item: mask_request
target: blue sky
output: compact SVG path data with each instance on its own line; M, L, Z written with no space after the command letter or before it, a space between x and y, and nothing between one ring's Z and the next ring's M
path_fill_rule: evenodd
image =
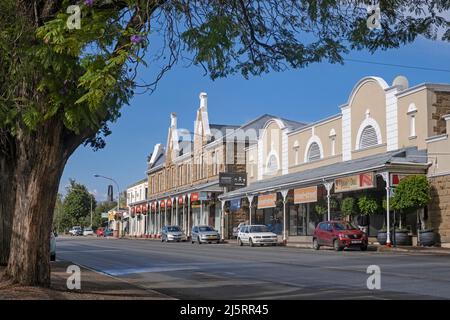
M267 113L295 120L311 122L339 112L339 105L345 103L353 87L360 78L370 75L380 76L390 84L395 77L400 74L405 75L409 80L410 86L425 82L450 83L450 72L439 72L352 62L346 62L344 66L325 63L315 64L303 69L291 70L280 73L274 72L246 80L239 75L213 81L203 74L203 69L196 67L187 68L181 64L172 69L160 82L156 91L152 94L137 95L131 100L131 104L122 108L122 116L117 123L111 124L112 134L106 139L107 145L103 150L95 152L88 147L79 147L67 163L60 185L60 192L64 193L70 177L86 185L90 191L96 194L97 200L105 200L109 181L93 177L94 173L111 177L117 180L122 190L132 183L145 177L147 155L151 154L154 144L162 142L165 146L171 111L178 114L178 127L192 129L199 102L198 95L202 90L208 93L208 109L211 123L230 124L242 124L262 114ZM420 39L413 43L398 49L377 52L374 56L366 52L352 52L346 57L377 62L444 69L450 69L450 43ZM140 76L151 81L149 70L142 67Z

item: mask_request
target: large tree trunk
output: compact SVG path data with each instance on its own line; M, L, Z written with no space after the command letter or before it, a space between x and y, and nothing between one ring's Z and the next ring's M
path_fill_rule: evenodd
M65 148L63 122L49 121L35 131L31 132L25 129L19 131L17 138L17 166L15 171L17 188L11 242L10 254L5 276L14 282L24 285L50 286L50 256L49 251L52 220L59 182L66 162L73 150L69 153Z
M2 135L2 138L0 142L0 265L6 265L8 261L10 249L10 245L12 226L12 219L14 210L16 190L14 178L15 176L15 148L13 139L8 135Z

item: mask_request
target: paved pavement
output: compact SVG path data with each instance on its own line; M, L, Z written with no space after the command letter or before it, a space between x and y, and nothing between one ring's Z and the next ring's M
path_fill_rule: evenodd
M442 255L349 251L339 252L323 249L316 251L308 249L285 247L239 247L233 244L218 244L162 243L158 241L144 240L89 238L57 238L57 257L85 266L138 286L143 289L151 289L178 299L450 299L450 255ZM367 268L371 265L378 265L381 271L381 290L367 290Z

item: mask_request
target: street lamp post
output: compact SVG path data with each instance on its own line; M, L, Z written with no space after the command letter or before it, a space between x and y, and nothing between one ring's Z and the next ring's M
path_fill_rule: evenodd
M99 178L103 178L111 181L115 183L117 187L118 196L117 205L117 214L121 213L120 212L120 191L119 184L114 179L104 176L97 174L95 174L94 177Z

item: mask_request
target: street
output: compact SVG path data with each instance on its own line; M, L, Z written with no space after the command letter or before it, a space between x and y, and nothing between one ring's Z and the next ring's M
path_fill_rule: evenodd
M178 299L387 299L450 299L450 255L429 255L350 251L340 252L324 249L317 251L288 247L238 247L232 241L228 244L220 244L162 243L158 241L80 237L70 238L58 237L57 242L57 260L67 260L138 286L144 289L151 289ZM369 276L366 268L371 265L378 265L381 271L381 290L369 290L366 283Z

